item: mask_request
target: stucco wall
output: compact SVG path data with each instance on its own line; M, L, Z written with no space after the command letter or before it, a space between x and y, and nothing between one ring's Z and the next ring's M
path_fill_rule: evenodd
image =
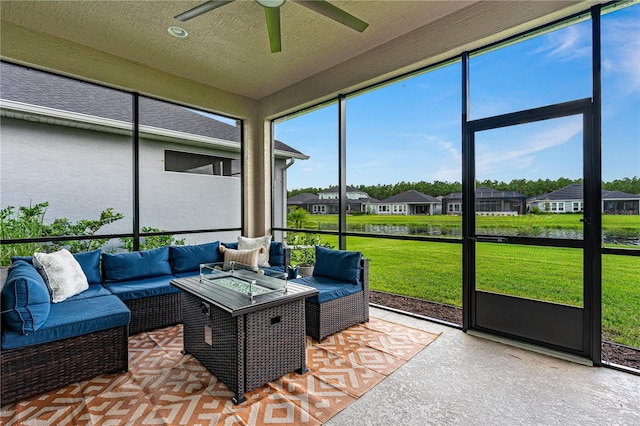
M101 211L109 207L125 215L123 219L103 228L104 233L132 233L132 157L131 138L128 136L26 121L3 117L0 147L0 207L12 206L17 207L48 201L47 220L64 217L72 221L98 218ZM210 155L223 154L216 150L172 143L141 139L140 147L140 225L162 229L181 230L241 227L241 181L239 177L208 176L164 171L164 148ZM184 237L191 243L211 240L213 235L193 235ZM217 234L215 239L234 242L237 232ZM239 153L224 152L225 156L239 158Z

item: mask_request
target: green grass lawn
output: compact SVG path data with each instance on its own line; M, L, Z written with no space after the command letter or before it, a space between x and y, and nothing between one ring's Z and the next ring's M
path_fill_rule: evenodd
M347 237L347 249L362 251L370 260L370 280L372 289L419 298L460 307L462 303L462 245L453 243L425 242L356 237ZM479 243L476 247L477 252L476 267L476 285L478 289L578 306L583 306L582 253L580 249ZM640 257L628 256L604 255L602 271L602 310L603 336L608 340L634 347L640 347ZM579 215L554 215L554 223L579 224ZM623 226L635 227L640 218L621 216L610 222ZM322 240L337 246L337 237L323 235ZM411 216L389 216L393 220L418 220ZM349 219L375 220L380 218L368 216L357 216ZM442 216L443 222L459 220L459 217Z

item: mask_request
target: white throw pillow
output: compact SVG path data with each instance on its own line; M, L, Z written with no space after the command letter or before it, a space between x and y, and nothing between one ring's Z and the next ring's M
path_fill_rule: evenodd
M265 249L259 254L258 261L258 266L263 267L270 267L269 260L270 245L272 236L266 236L254 238L250 238L241 236L238 236L238 250L249 250L258 248L262 247Z
M69 251L65 249L52 253L34 253L33 260L34 265L44 278L51 292L52 302L55 303L60 302L72 296L88 289L89 285L86 277L79 263Z
M219 247L219 251L224 254L224 265L225 269L231 269L230 262L237 262L244 265L251 267L254 271L258 271L258 259L259 255L263 250L262 246L254 249L248 249L240 250L230 249L221 244Z

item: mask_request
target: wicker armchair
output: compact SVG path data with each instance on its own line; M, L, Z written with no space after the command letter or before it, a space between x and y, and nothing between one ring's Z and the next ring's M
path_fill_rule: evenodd
M363 287L362 291L354 294L318 304L312 303L307 300L305 304L306 328L306 334L310 336L315 340L319 342L330 335L353 325L369 321L369 259L363 258L361 261L361 274L360 278Z

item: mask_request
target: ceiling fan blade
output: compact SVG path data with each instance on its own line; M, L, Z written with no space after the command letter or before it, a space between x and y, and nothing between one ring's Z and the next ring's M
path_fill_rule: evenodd
M179 20L183 22L198 16L212 10L225 5L234 1L235 0L225 0L215 1L211 0L213 1L208 1L193 8L174 17L174 18Z
M323 0L293 0L297 3L312 10L313 10L347 26L357 31L362 32L368 27L367 23L363 21L343 10Z
M280 17L280 9L278 6L277 8L265 7L264 9L266 18L270 45L272 53L281 52L281 40Z

